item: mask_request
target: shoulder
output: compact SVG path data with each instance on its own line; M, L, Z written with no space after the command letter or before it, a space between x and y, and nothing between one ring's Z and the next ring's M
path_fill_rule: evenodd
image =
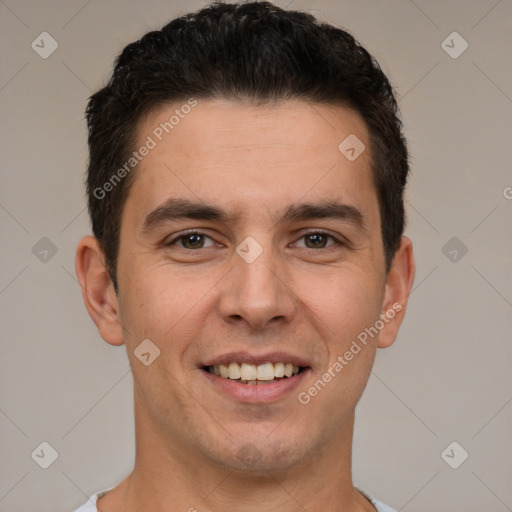
M73 512L97 512L97 508L96 504L98 499L112 489L112 487L105 489L94 494L89 497L86 503L85 503Z
M358 487L355 488L364 495L375 507L377 511L378 512L396 512L396 511L385 504L376 499L369 495L369 494Z

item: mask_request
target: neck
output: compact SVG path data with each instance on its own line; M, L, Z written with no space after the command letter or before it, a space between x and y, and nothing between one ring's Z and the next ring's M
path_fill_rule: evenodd
M174 510L209 512L218 512L235 509L240 512L255 512L263 510L270 512L295 512L299 509L353 512L375 512L375 508L353 487L351 471L351 456L354 416L349 417L340 430L326 443L308 457L293 466L274 471L235 471L221 465L183 443L176 442L169 433L154 425L136 405L135 411L136 441L136 462L132 473L118 486L98 501L98 508L101 512L148 510L159 512Z

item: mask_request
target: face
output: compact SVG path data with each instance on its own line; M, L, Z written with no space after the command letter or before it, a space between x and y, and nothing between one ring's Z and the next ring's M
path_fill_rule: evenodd
M345 108L289 101L271 108L224 100L201 100L166 133L157 127L170 120L177 106L162 107L140 123L137 149L152 139L151 148L139 164L122 215L118 265L119 313L134 377L137 420L187 455L233 469L269 470L293 466L318 453L347 429L372 367L380 332L362 343L361 332L376 324L385 309L386 274L377 197L372 181L369 133L359 115ZM352 133L367 147L355 160L346 156L337 146ZM144 350L147 366L136 357L142 340L151 340Z

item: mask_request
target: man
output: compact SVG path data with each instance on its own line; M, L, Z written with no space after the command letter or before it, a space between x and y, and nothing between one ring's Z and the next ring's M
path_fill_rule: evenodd
M109 84L91 97L87 110L90 155L87 188L94 235L80 240L75 262L86 308L106 343L126 346L134 379L136 459L132 473L116 487L94 495L79 511L125 512L140 511L388 511L392 510L352 484L351 453L355 409L368 380L377 348L391 345L396 337L415 275L411 241L404 236L403 192L408 171L407 152L390 83L370 55L345 31L317 22L309 15L263 3L215 4L179 19L127 46L118 58Z

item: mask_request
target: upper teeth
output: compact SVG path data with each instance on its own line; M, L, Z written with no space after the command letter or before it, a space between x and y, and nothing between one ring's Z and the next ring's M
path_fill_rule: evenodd
M290 377L299 373L299 367L289 363L267 363L259 365L255 365L246 363L239 364L235 362L227 364L222 364L213 366L213 373L218 376L235 380L240 379L244 381L260 380L265 381L273 380L275 378Z

